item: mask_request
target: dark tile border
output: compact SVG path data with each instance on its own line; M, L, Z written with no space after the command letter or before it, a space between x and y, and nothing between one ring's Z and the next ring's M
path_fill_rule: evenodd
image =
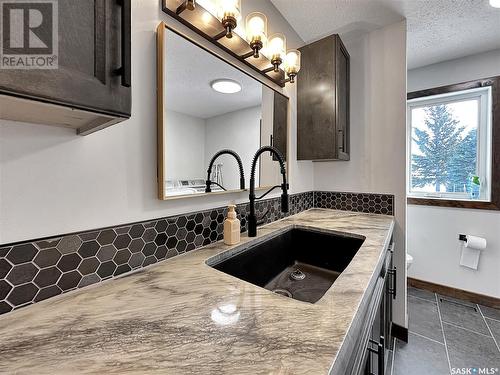
M223 221L226 215L226 207L213 209L129 224L4 245L0 245L0 314L35 303L60 294L113 278L125 273L181 254L222 239L223 235ZM290 215L296 214L311 208L330 208L392 215L393 211L394 197L389 195L325 192L316 192L312 191L290 195L290 212L286 214L281 213L279 197L256 202L256 210L259 217L265 215L265 222L269 223ZM242 232L246 231L246 217L249 210L249 203L237 204L237 213L242 225Z
M388 215L394 215L394 196L389 194L367 193L337 192L325 191L315 191L314 194L315 208L323 208L343 210Z

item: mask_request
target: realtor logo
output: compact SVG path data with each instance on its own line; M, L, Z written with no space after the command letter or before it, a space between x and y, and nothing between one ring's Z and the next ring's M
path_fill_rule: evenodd
M58 7L57 0L0 0L0 69L57 69L58 55Z

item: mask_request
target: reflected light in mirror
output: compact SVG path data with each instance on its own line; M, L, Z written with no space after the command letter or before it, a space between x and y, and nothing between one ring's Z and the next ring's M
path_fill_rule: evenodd
M229 94L240 92L242 88L240 84L237 82L233 80L227 79L221 79L213 81L212 80L211 85L212 89L220 93Z
M500 0L489 0L490 5L495 8L500 8Z
M236 305L232 304L225 304L217 307L212 310L211 315L211 319L216 323L222 325L228 325L236 323L239 319L240 313L237 309Z

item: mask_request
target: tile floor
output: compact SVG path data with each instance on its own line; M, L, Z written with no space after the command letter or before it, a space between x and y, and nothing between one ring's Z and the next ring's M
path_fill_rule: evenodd
M407 343L397 340L394 347L394 353L390 353L387 375L416 375L485 374L489 375L500 374L500 310L487 307L422 290L413 288L408 288L409 342Z

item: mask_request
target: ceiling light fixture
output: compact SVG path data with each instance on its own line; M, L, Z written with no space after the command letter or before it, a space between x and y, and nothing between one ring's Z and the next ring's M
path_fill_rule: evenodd
M219 79L211 82L210 84L213 90L214 90L220 93L229 94L240 92L242 88L240 84L237 82L233 80L227 79Z
M490 5L495 8L500 8L500 0L489 0Z

